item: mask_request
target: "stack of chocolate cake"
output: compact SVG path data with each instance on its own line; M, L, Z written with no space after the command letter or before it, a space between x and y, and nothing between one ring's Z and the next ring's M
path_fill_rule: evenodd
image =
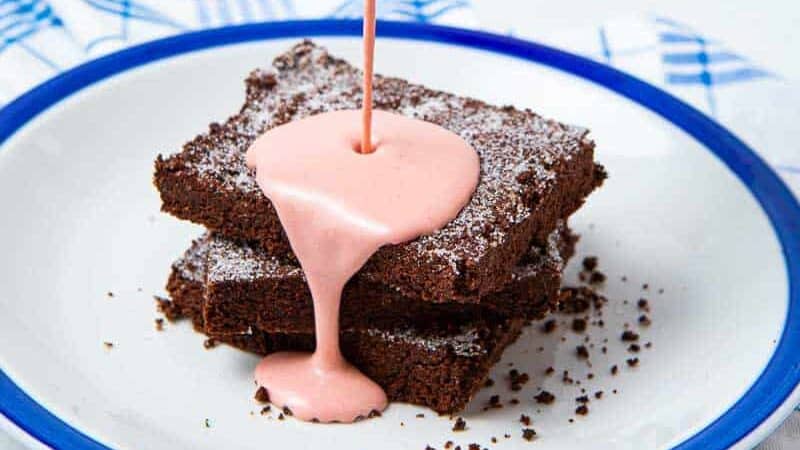
M377 76L374 87L374 107L438 124L460 135L479 153L481 164L480 182L471 200L451 223L431 235L380 249L350 281L344 291L340 314L342 349L346 358L384 388L390 399L428 406L442 414L461 410L485 380L490 369L528 321L542 317L556 306L562 271L577 241L565 222L605 177L602 167L593 162L593 147L586 130L543 119L529 110L492 106L480 101L433 90L399 79ZM246 167L244 155L250 144L267 129L320 112L361 107L361 71L306 40L276 58L268 69L253 71L246 81L247 98L239 113L188 142L179 153L156 159L155 182L167 213L204 225L207 229L172 267L167 287L172 299L159 305L170 320L188 316L199 331L230 345L262 355L277 350L312 350L314 345L313 307L309 290L274 209L255 182L254 173Z

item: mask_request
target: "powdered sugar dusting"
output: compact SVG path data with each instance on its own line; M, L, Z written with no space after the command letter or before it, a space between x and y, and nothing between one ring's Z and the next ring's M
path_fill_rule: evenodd
M366 333L372 336L377 336L386 341L392 343L400 342L422 347L431 352L435 352L444 349L451 349L457 356L472 357L479 356L487 353L488 349L483 345L479 329L471 324L460 326L457 332L446 334L439 334L429 333L413 328L407 328L388 330L382 330L375 328L367 329Z
M277 278L302 277L302 272L299 267L284 263L277 258L269 255L262 249L258 247L217 236L213 236L205 241L207 257L207 282L250 282L266 278Z
M196 239L182 257L173 263L172 268L182 279L194 283L205 283L206 279L206 270L209 233L205 233L200 238Z

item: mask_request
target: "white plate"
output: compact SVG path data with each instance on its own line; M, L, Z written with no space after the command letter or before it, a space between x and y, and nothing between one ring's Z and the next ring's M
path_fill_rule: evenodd
M427 443L440 448L446 440L489 446L491 435L500 438L499 448L528 448L520 436L519 414L530 414L539 435L537 448L709 448L753 445L780 422L794 405L799 363L798 290L787 274L798 275L798 206L771 171L740 142L702 115L648 85L580 58L516 40L451 29L386 23L379 30L377 70L492 102L532 108L546 116L589 127L598 144L597 159L606 165L611 177L570 222L582 236L578 255L599 254L611 303L606 312L606 329L592 329L594 343L609 337L609 354L593 351L591 370L573 356L581 336L528 332L508 352L493 374L498 386L481 392L466 414L469 430L453 434L451 420L412 405L392 405L381 419L347 426L325 426L261 418L253 401L251 373L257 358L226 347L207 352L188 324L168 325L163 333L155 332L153 294L161 293L171 263L201 230L159 212L160 200L151 183L155 154L175 151L184 141L236 110L243 99L242 79L252 68L264 64L297 40L286 36L358 34L358 23L329 21L241 27L194 34L161 41L108 57L57 78L0 112L0 250L0 412L41 441L57 447L182 448L424 448ZM625 323L636 319L635 299L649 297L654 324L641 332L654 348L641 352L639 368L624 368L628 355L618 337ZM596 376L582 385L590 392L605 390L604 399L590 402L591 413L570 423L581 387L540 375L550 365L583 379L590 370ZM480 412L493 390L507 400L512 396L503 379L511 361L534 378L519 394L520 405ZM336 54L360 63L360 41L353 36L318 38ZM556 405L539 408L531 399L538 385L558 395ZM622 374L612 378L608 368L619 363ZM577 257L567 279L575 281ZM114 342L113 350L104 349L103 341Z

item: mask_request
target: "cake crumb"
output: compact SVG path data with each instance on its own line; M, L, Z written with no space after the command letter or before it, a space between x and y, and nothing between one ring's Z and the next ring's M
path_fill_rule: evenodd
M611 374L613 375L617 375L618 371L618 367L617 365L613 365L610 370Z
M162 318L155 318L154 321L156 331L163 331L164 329L164 319Z
M545 390L540 391L534 398L538 404L544 404L548 405L553 403L556 399L555 395Z
M551 333L557 329L557 322L554 318L549 320L545 321L542 327L542 332L546 334L550 334Z
M527 373L518 371L517 369L513 369L509 371L510 390L514 391L518 391L531 379Z
M522 430L522 438L526 440L527 441L531 441L536 437L536 433L534 429L530 428L526 428Z
M599 400L600 399L602 399L603 395L603 391L598 391L594 393L594 397Z
M112 298L114 297L114 293L110 291L108 291L106 295L107 295L108 298Z
M206 418L204 420L204 424L205 428L211 428L211 424L210 419Z
M417 415L416 413L416 418L423 418L426 416L422 413L418 413Z
M268 403L270 400L269 394L266 388L262 386L260 386L256 391L254 395L255 400L261 403Z
M491 378L487 378L485 382L484 383L484 387L492 387L494 384L494 380Z
M207 349L211 349L217 346L217 342L216 339L212 338L207 338L203 343L204 348Z
M519 419L520 423L521 423L526 426L530 426L531 422L531 421L530 417L524 414L521 414Z
M573 331L577 333L581 333L585 331L587 327L587 325L586 320L585 320L581 318L575 318L577 319L573 319L571 327Z
M444 445L444 449L448 450L452 448L454 444L453 441L447 440Z
M267 405L263 407L260 412L260 415L265 415L271 412L271 406L269 405Z
M580 345L576 347L576 354L579 359L588 359L590 355L588 350L585 345Z
M466 430L467 426L466 422L462 417L458 417L455 422L451 431L458 432Z
M639 337L639 335L633 331L627 330L622 333L621 338L622 341L629 342L638 341Z
M585 416L586 415L590 412L589 411L588 407L584 404L578 406L575 411L576 414Z
M597 271L592 271L589 280L589 284L594 285L599 285L605 282L607 278L605 274L601 272Z
M626 361L629 367L634 367L638 365L639 363L639 359L637 358L629 358L631 359L627 359Z
M584 270L588 271L592 271L596 269L598 265L598 258L595 256L588 256L583 259L582 264Z

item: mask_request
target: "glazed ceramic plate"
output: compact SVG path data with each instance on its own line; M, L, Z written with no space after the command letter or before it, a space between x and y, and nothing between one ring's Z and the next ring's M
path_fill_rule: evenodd
M451 420L415 406L393 404L381 418L354 425L322 426L261 416L253 397L251 372L258 358L226 347L207 350L188 324L168 324L163 332L156 332L153 295L162 293L170 264L202 229L159 212L160 200L151 182L155 155L177 150L183 142L237 110L243 99L243 77L303 37L312 36L338 54L360 64L360 23L324 21L230 28L180 36L118 53L73 70L45 84L0 112L0 250L0 412L35 440L57 447L80 448L408 448L441 447L447 441L501 448L530 448L521 435L520 413L532 416L539 449L704 448L753 445L776 427L798 401L796 387L800 362L798 267L798 205L777 178L749 148L706 117L657 89L603 66L532 43L456 29L389 23L379 25L377 71L496 103L530 107L546 116L589 127L610 178L570 222L582 238L566 282L574 284L580 256L598 254L606 282L605 328L590 327L591 367L574 355L584 337L562 327L548 336L531 327L507 353L494 371L495 387L481 391L465 414L469 429L454 434ZM638 368L627 368L628 351L618 337L627 322L653 347L640 351ZM533 376L520 392L511 392L504 378L511 364ZM580 390L605 392L602 400L592 399L587 417L574 414ZM653 325L638 329L636 299L648 298ZM537 406L531 398L541 387L557 395L552 406ZM506 407L481 411L492 394L499 394ZM564 384L559 375L565 369L582 384ZM555 376L542 375L549 365L558 369ZM617 377L610 374L611 365L621 366Z

